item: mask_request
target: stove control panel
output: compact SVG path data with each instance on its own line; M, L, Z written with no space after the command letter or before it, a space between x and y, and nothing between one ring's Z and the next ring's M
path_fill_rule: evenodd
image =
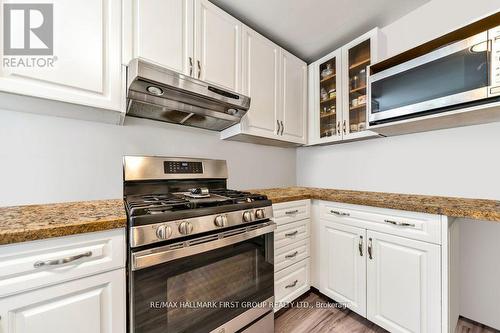
M131 247L136 247L163 241L166 240L172 240L190 235L211 232L216 232L223 231L223 228L238 227L248 223L267 220L273 217L272 205L263 207L234 211L224 212L215 214L170 221L151 225L149 224L134 226L131 229L130 241Z
M203 166L202 162L182 161L164 161L164 170L165 174L203 174Z

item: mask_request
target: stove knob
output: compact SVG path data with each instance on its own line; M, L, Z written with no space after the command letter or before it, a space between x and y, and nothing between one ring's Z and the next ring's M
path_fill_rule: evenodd
M214 224L218 227L223 227L227 226L227 216L225 215L217 215L214 220Z
M253 212L251 211L245 211L243 214L243 221L245 222L249 222L253 221Z
M167 225L162 225L158 227L156 231L156 236L160 239L165 240L169 238L171 236L172 232L171 227Z
M193 225L188 221L184 221L180 223L178 229L181 234L186 235L190 234L191 233L193 229Z
M265 210L263 209L257 209L255 213L256 220L257 219L264 219L265 217Z

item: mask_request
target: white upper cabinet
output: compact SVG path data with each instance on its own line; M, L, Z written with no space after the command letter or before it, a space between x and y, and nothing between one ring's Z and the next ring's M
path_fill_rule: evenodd
M367 231L368 243L371 253L367 260L367 319L392 332L398 333L417 332L441 332L441 268L440 255L441 247L437 245L372 231Z
M310 65L308 69L309 81L308 93L309 95L309 112L308 117L309 121L308 142L311 144L330 142L342 140L341 126L342 122L342 79L342 55L340 48Z
M307 81L307 65L301 60L285 50L282 50L281 63L281 96L282 98L280 119L282 128L280 132L283 140L300 144L304 144L306 140Z
M250 109L242 120L242 126L245 130L262 136L271 138L275 136L278 126L278 118L280 98L279 89L280 48L275 44L247 27L243 27L243 55L242 59L243 71L242 93L251 97L251 104Z
M240 123L222 132L220 138L283 146L295 146L305 144L307 139L307 65L301 60L251 29L207 0L132 0L126 0L125 5L125 41L132 41L131 45L125 44L123 51L123 63L127 64L132 58L140 58L231 91L245 94L251 98L250 109ZM128 20L134 24L127 24Z
M207 0L196 0L195 5L195 39L196 77L219 86L229 89L233 91L240 92L241 80L241 46L242 24L237 20Z
M125 37L127 41L127 33L131 35L132 45L124 48L124 65L134 58L140 58L175 71L200 79L225 89L241 93L241 54L242 24L237 20L207 0L133 0L133 7L125 10L126 19L132 18L133 26L132 32L126 30Z
M309 145L344 142L378 137L377 133L367 130L366 103L369 96L368 86L367 82L369 78L369 65L379 61L381 54L381 50L379 46L379 29L375 28L347 44L309 65L309 120L309 132L308 141Z
M45 49L50 46L52 38L53 51L46 55L29 55L39 60L36 67L1 67L0 72L0 91L65 102L102 109L124 112L124 96L123 73L121 64L122 30L121 0L77 0L73 1L53 0L53 5L40 13L45 24L54 26L51 32L42 40L33 34L27 39L15 37L10 40L13 45L22 46L29 51L34 47ZM55 108L42 105L43 100L33 104L34 112L48 108ZM4 55L3 61L14 58L25 58L28 56L12 56ZM15 10L4 13L8 15L14 15ZM10 1L10 3L24 3L24 1ZM52 62L52 66L39 66ZM70 105L63 105L64 108L70 109ZM71 116L69 109L67 116ZM51 20L49 14L53 13ZM19 105L24 103L20 100Z
M222 132L220 138L280 146L296 146L306 143L307 124L307 67L306 63L249 28L245 27L243 34L243 93L249 95L251 99L250 108L240 123Z
M194 69L193 48L194 15L193 11L194 5L194 0L134 0L134 58L141 58L173 70L191 76Z

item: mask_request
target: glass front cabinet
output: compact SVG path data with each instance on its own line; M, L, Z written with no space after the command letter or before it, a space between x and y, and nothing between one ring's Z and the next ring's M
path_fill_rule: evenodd
M309 65L309 145L323 144L372 138L377 137L376 133L367 130L367 114L366 114L368 67L379 59L378 46L378 38L379 30L375 28L362 36Z

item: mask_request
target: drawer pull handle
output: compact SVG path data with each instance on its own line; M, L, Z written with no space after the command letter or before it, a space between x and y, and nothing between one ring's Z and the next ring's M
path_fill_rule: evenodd
M298 280L295 280L294 282L290 284L285 286L285 288L292 288L296 286L298 282Z
M361 256L363 256L363 236L360 236L358 247L360 255Z
M87 251L87 252L72 256L59 259L50 260L46 261L38 261L34 263L34 268L39 268L45 266L55 266L64 264L72 262L85 257L89 257L93 255L91 251Z
M297 209L296 210L288 211L285 212L286 215L291 215L296 214L300 211Z
M392 224L398 226L415 227L415 224L411 223L401 222L394 221L386 219L385 218L384 222Z
M373 260L371 259L373 259L372 250L372 238L369 238L368 245L368 251L369 259Z
M330 210L330 213L334 214L338 216L350 216L350 214L348 213L338 211L334 210Z
M296 231L290 233L286 233L285 236L286 237L292 237L298 234L298 233L297 229Z
M295 251L294 253L286 255L285 258L288 259L295 258L297 256L298 252L299 251Z

